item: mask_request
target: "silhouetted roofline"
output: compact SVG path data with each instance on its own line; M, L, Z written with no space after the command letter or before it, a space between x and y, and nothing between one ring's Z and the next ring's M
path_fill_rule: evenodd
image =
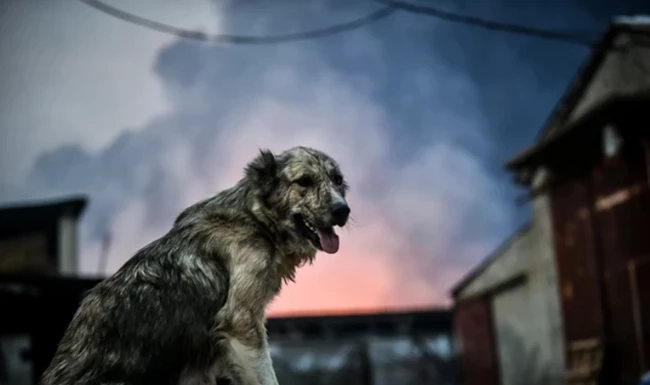
M451 295L455 298L481 274L486 270L503 255L503 253L511 244L524 235L532 228L532 223L526 223L520 227L513 233L500 245L490 254L485 258L475 267L471 270L455 285L451 288Z
M87 204L87 199L82 196L74 196L63 199L51 200L0 206L0 224L5 223L32 221L42 221L45 219L55 219L65 214L72 215L76 218L80 217Z
M340 321L359 320L374 319L378 317L383 318L399 319L413 317L444 317L449 311L448 309L440 308L433 308L435 309L408 311L389 311L375 312L342 314L330 314L320 315L316 314L312 315L290 315L270 316L269 319L279 320L306 321L324 320L325 319L335 322Z
M554 129L563 124L582 98L587 88L593 80L598 70L611 50L616 37L623 33L641 34L650 36L650 16L638 15L640 16L620 17L614 18L607 31L579 69L558 103L556 105L542 127L534 143L508 161L504 166L510 171L516 171L523 158L533 153L536 148L540 148L546 141L555 138Z
M394 337L399 336L418 336L444 334L450 334L453 328L452 323L452 309L431 309L418 311L370 313L366 314L296 316L284 317L269 317L267 324L267 330L275 339L292 338L319 340L324 340L330 338L356 338L363 335L384 336Z
M508 162L507 167L513 171L533 167L540 163L551 154L559 141L580 135L584 136L597 122L619 119L623 116L642 116L650 107L650 91L642 91L637 93L625 95L614 94L603 99L587 111L579 118L566 125L562 131L553 133L547 137L545 141L539 142L525 150Z

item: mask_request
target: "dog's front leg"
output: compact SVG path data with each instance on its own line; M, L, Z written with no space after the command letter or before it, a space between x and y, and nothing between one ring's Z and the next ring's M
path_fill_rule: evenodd
M259 322L255 321L250 323L242 318L238 318L237 327L232 328L230 333L227 333L228 359L231 373L236 384L247 385L278 385L278 381L275 374L273 367L267 340L265 327L263 321Z
M272 360L270 355L270 351L268 347L268 343L265 338L264 344L264 348L260 351L259 351L257 364L258 372L258 377L259 375L261 385L279 385L272 363ZM266 334L264 330L264 335Z
M251 344L234 338L230 340L231 354L231 361L234 365L242 384L271 385L278 385L278 381L273 368L272 361L266 340L260 341L257 343Z

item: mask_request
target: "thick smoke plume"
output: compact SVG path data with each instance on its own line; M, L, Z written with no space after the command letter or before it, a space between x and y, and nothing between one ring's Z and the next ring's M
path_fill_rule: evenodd
M336 256L324 255L300 272L296 284L287 287L271 309L275 312L314 312L419 307L446 303L448 287L485 255L520 222L523 214L512 205L513 192L499 164L531 139L586 51L553 43L487 33L414 15L398 14L391 19L351 33L325 39L276 46L226 47L173 41L157 52L152 68L160 83L169 107L143 127L121 132L108 146L94 151L73 142L40 155L14 197L41 197L86 192L92 201L82 223L81 273L96 275L102 241L109 235L111 242L107 272L114 271L139 248L168 230L175 216L186 206L234 183L242 174L242 168L261 147L279 151L301 144L327 151L339 161L352 187L350 202L356 222L342 234L342 249ZM220 32L256 34L289 32L349 20L373 9L372 4L352 5L348 2L271 2L245 1L215 8ZM580 16L588 24L602 26L573 4L567 7L567 20ZM543 57L552 69L535 65Z

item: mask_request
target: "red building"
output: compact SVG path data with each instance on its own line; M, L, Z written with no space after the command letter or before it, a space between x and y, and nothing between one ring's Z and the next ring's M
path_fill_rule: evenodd
M466 278L454 289L456 327L464 349L463 370L467 384L553 383L636 384L642 374L650 369L650 23L647 19L619 19L612 25L546 123L536 142L507 163L507 168L515 175L515 181L529 189L535 206L532 230L525 229ZM527 350L540 352L523 363L532 370L518 374L514 367L523 365L511 354L514 350L503 325L516 325ZM548 363L553 346L539 338L540 331L561 337L562 376L546 375L560 366ZM559 324L550 331L548 323L555 319L553 301L558 302ZM548 289L548 294L539 302L540 294ZM540 254L550 255L548 264ZM532 301L537 304L520 311ZM510 306L503 305L507 296ZM540 270L549 272L540 276Z

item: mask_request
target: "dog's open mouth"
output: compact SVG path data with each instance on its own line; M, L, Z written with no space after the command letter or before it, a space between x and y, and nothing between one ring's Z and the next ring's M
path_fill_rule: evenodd
M339 238L333 227L322 228L318 228L307 221L305 219L302 215L296 214L294 217L298 229L305 237L309 239L316 248L330 254L333 254L337 252L339 248Z

